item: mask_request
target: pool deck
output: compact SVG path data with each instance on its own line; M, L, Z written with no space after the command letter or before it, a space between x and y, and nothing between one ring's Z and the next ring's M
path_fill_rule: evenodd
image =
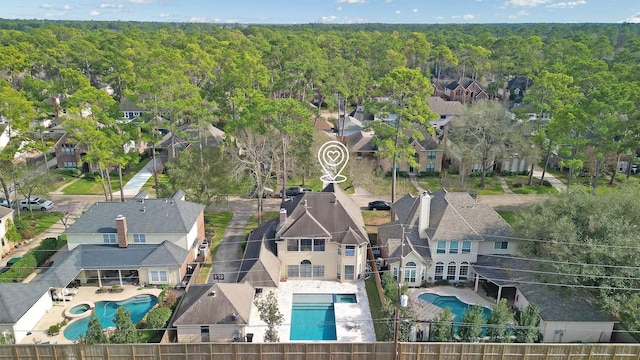
M409 292L411 308L416 312L417 318L421 321L428 321L433 319L439 315L442 311L442 308L420 299L419 296L424 293L432 293L443 296L455 296L460 300L469 304L479 305L490 308L494 306L496 303L489 300L469 288L450 286L435 286L437 287L421 288L412 288Z
M41 343L60 344L70 344L74 342L65 338L63 334L64 326L58 335L54 336L48 336L47 333L50 326L61 322L65 319L64 315L64 311L78 304L86 302L111 301L118 301L127 299L137 295L150 294L158 296L162 290L153 288L146 288L139 291L137 286L129 285L124 285L121 293L111 293L107 292L96 295L97 286L79 286L77 294L72 297L72 300L63 302L54 302L54 306L50 309L46 313L31 332L31 335L26 336L20 343L25 344Z
M281 283L275 291L277 296L280 311L284 316L284 320L278 332L280 342L297 342L290 340L292 301L293 294L356 294L357 303L340 303L334 304L336 323L336 330L337 340L330 340L338 342L375 342L376 340L364 280L356 283L342 283L335 281L298 280L289 280ZM260 320L255 304L251 312L251 317L245 332L254 334L253 342L264 342L264 334L266 330L266 324ZM308 340L298 341L308 343ZM269 290L265 290L264 296Z

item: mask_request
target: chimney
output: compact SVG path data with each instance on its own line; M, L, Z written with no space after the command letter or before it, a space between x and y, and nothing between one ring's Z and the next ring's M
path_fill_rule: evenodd
M120 248L124 248L128 247L127 232L127 226L126 219L127 218L122 215L118 215L116 218L116 227L118 244Z
M430 210L431 196L428 190L422 193L420 200L420 204L419 225L418 229L419 231L419 236L424 239L427 236L426 231L429 226L430 218Z
M279 214L279 224L277 225L281 226L286 220L287 216L287 212L285 208L281 208Z

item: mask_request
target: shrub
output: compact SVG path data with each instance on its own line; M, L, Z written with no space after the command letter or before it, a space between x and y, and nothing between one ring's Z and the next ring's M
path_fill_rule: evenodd
M432 171L421 171L420 173L419 171L418 177L437 177L439 178L441 174L440 172Z
M84 177L86 180L91 181L95 181L95 180L100 178L100 174L99 171L94 170L94 171L86 173Z
M48 330L48 335L52 336L58 334L60 331L60 326L57 324L53 325L51 325Z
M56 171L56 173L70 176L77 177L81 175L81 171L79 169L75 168L58 168Z
M155 330L164 329L169 320L171 313L171 309L164 307L159 307L154 309L147 315L146 324L146 328Z
M409 173L405 171L397 171L397 176L400 178L407 178L409 177Z
M446 286L450 285L450 284L449 280L445 279L440 279L442 280L437 280L435 283L436 285L441 286Z

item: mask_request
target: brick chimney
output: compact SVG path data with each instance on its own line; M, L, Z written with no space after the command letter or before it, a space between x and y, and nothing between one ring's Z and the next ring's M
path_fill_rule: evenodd
M287 212L285 208L281 208L279 212L279 224L277 225L281 226L286 221L287 217Z
M116 218L116 227L118 244L120 248L124 248L128 247L127 230L127 226L126 217L122 215L118 215Z

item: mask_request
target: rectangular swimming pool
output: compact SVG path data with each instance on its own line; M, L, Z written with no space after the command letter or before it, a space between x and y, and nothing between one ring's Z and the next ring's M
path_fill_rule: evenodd
M356 303L356 294L293 294L291 324L290 340L337 340L334 303Z

